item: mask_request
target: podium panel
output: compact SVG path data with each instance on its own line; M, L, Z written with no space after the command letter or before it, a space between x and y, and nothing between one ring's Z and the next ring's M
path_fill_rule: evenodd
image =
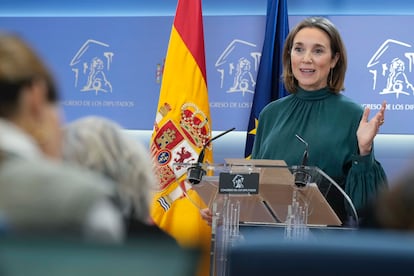
M326 183L332 184L330 180L321 181L324 177L317 168L311 167L307 167L308 174L311 176L310 183L303 187L296 187L294 173L297 167L288 167L283 161L277 160L264 160L228 159L226 164L214 165L208 165L210 175L212 170L215 175L203 177L201 183L192 187L194 188L209 207L212 208L212 203L216 202L219 211L222 209L224 200L240 203L240 223L285 223L287 218L289 205L291 205L294 197L294 192L299 205L307 205L308 214L307 217L307 224L311 225L334 226L340 226L342 223L329 204L319 188L318 183L324 183L323 191L330 189ZM246 173L259 173L259 188L258 194L220 194L218 190L221 172L226 172L231 174Z
M192 187L202 198L213 214L212 226L211 259L211 275L227 275L227 254L232 244L244 238L238 229L242 225L266 226L274 225L284 229L284 238L292 239L305 238L309 227L335 227L343 225L341 221L326 199L326 195L330 189L339 189L344 196L344 201L349 203L351 210L355 210L350 199L333 180L317 167L299 166L287 166L284 161L274 160L227 159L225 164L178 164L182 166L186 166L190 169L202 170L202 174L197 173L192 175L202 175L200 181L194 181ZM246 179L251 179L250 174L256 174L258 183L242 183ZM354 212L356 221L358 220L356 212ZM243 191L256 191L254 192L241 192Z

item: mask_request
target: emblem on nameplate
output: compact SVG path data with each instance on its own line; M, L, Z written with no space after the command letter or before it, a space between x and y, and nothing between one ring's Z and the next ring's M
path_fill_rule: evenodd
M219 180L219 193L224 194L258 194L259 190L259 173L248 173L244 174L240 173L235 174L227 173L220 173Z

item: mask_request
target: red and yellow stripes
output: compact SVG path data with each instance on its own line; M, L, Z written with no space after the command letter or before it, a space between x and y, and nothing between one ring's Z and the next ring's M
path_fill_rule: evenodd
M152 218L157 225L176 239L182 246L200 246L206 254L199 275L209 275L209 260L211 229L201 217L198 207L205 208L205 204L196 192L189 185L185 185L186 177L186 170L180 170L171 165L179 160L184 163L195 162L205 142L211 138L211 124L207 86L203 23L201 0L179 0L172 28L165 62L153 135L151 141L151 152L157 167L161 190L155 195L151 212ZM213 162L212 148L207 146L204 161L209 163ZM191 200L186 197L183 190L188 194Z

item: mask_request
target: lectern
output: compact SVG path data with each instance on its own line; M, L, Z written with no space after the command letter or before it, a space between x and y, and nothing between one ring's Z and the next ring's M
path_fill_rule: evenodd
M243 238L239 231L241 225L276 225L284 228L287 238L303 238L308 226L325 227L340 226L342 223L325 198L330 189L340 189L344 196L345 201L349 203L351 210L355 210L350 199L333 180L317 167L299 166L287 166L284 161L273 160L226 159L224 164L199 164L205 172L199 184L192 186L213 212L212 232L211 275L222 276L227 275L227 253L230 246L239 239Z

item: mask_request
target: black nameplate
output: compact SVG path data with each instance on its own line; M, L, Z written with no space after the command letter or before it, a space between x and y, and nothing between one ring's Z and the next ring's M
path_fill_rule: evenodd
M258 194L259 190L259 173L245 173L247 174L239 173L220 173L219 178L219 194Z

